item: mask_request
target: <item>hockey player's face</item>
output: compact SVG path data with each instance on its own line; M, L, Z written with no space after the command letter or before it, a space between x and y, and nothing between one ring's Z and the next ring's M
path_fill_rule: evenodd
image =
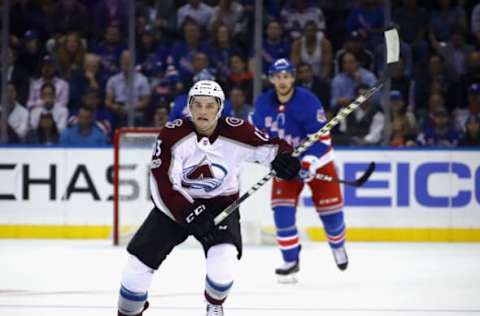
M196 96L193 100L190 106L192 121L199 132L202 132L208 135L211 131L212 133L215 128L217 123L217 114L219 110L219 105L216 99L212 97L208 96Z
M287 95L292 91L295 78L289 73L287 72L278 72L280 73L276 73L269 78L271 82L274 86L277 94L281 96Z

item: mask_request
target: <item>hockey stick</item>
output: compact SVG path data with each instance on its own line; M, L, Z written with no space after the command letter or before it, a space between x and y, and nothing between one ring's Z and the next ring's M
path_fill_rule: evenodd
M376 167L376 166L375 162L371 162L366 170L362 176L352 181L339 179L325 174L317 174L315 175L315 179L328 182L336 182L351 186L357 187L361 187L369 178L374 171Z
M399 37L396 28L389 28L384 33L386 44L386 65L385 70L379 81L374 86L358 97L351 103L347 107L343 108L317 132L308 136L295 150L292 154L293 157L299 157L314 143L322 136L327 133L340 122L383 87L386 81L390 76L394 66L396 65L399 59ZM247 192L242 195L214 218L215 226L220 223L238 208L240 204L244 201L271 179L275 174L275 170L269 170L271 171L250 188Z

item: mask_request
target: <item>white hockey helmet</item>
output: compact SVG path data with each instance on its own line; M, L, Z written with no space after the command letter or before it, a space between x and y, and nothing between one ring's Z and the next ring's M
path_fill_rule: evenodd
M188 100L187 102L189 111L190 113L190 107L194 97L197 96L210 96L214 97L217 101L219 105L219 110L216 118L220 117L224 107L225 95L221 87L217 82L210 80L201 80L196 82L189 91L188 96Z

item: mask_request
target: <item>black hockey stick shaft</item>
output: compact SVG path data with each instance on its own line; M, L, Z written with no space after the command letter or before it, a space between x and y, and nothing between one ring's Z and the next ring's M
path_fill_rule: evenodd
M390 76L394 64L398 63L399 57L399 40L397 31L394 29L390 29L385 32L386 45L387 49L387 63L385 71L381 78L374 86L358 97L346 107L342 108L339 112L318 131L316 133L308 135L296 149L292 154L293 157L299 157L312 145L339 123L382 88L386 81ZM214 218L215 226L219 224L239 207L239 205L259 189L275 175L275 170L269 170L271 171L255 184L245 193L221 212Z
M340 179L324 174L317 174L316 173L315 178L322 181L331 182L336 182L351 186L357 187L361 187L370 177L374 171L376 167L376 166L375 162L371 162L364 173L358 178L354 180L348 180Z

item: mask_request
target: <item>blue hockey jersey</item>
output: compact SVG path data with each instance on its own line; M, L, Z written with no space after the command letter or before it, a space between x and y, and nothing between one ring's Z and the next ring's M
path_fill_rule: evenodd
M295 87L294 93L290 100L285 104L280 104L273 89L269 90L258 97L255 106L255 111L251 117L252 123L258 128L265 132L271 137L278 137L285 140L292 146L297 147L303 139L321 129L326 122L326 116L320 100L307 89L299 87ZM333 160L333 153L331 143L331 135L328 133L321 137L319 141L311 146L304 154L318 157L323 165Z

